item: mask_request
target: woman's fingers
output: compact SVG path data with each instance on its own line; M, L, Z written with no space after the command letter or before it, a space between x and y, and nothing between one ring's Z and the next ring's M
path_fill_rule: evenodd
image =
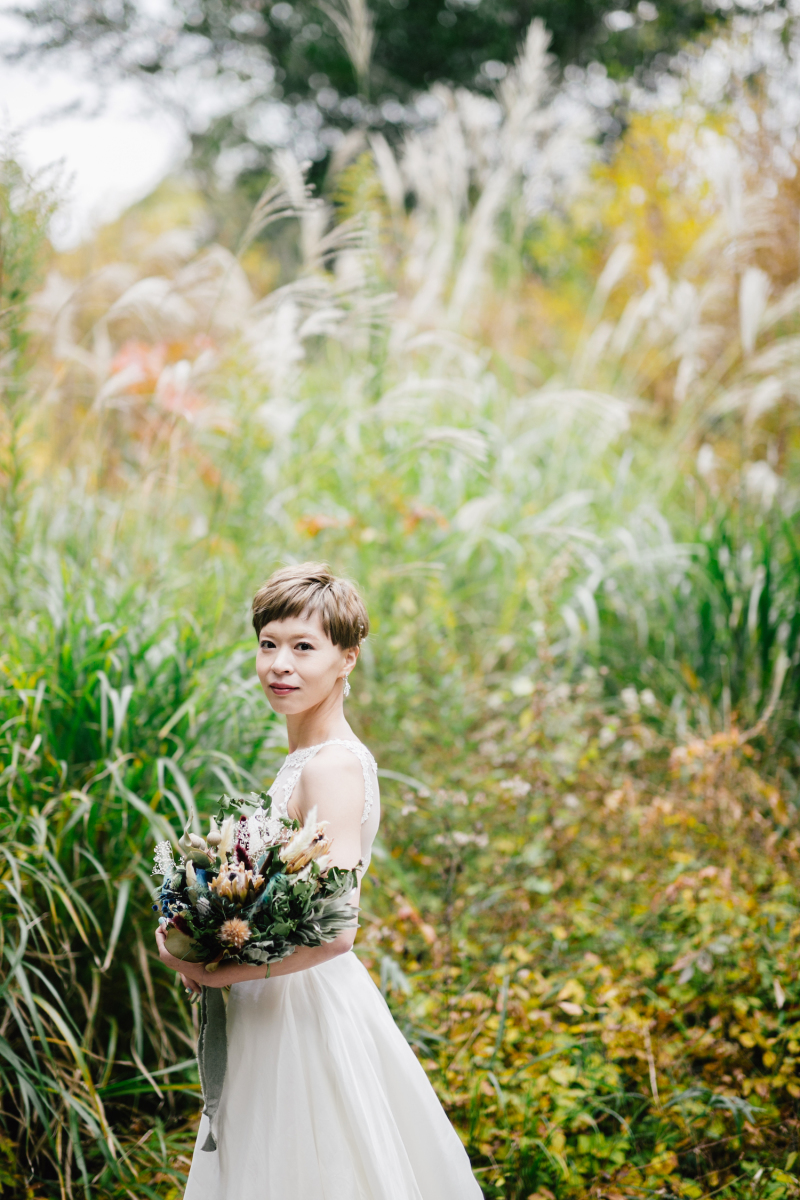
M166 938L166 930L160 925L156 930L155 935L159 956L164 964L171 968L180 974L183 964L168 951L165 944Z
M186 991L198 994L202 991L200 984L192 978L181 973L180 977Z

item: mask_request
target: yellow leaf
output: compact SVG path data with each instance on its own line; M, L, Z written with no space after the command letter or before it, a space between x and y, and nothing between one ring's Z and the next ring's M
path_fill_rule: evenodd
M678 1162L676 1154L670 1151L656 1156L648 1165L647 1172L652 1174L667 1175L671 1173L677 1168Z
M579 1004L581 1004L585 998L585 990L578 980L571 978L562 988L557 997L558 1001L567 1000L572 1000Z
M564 1133L559 1129L554 1131L549 1140L550 1147L557 1153L563 1152L566 1144L566 1139Z

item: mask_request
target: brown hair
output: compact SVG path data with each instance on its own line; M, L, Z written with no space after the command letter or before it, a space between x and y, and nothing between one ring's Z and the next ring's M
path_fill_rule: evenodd
M334 576L326 563L307 562L279 569L258 590L252 603L252 623L258 638L263 627L270 621L308 615L315 613L319 615L325 633L335 645L348 649L358 646L369 632L369 621L365 605L354 584L345 579Z

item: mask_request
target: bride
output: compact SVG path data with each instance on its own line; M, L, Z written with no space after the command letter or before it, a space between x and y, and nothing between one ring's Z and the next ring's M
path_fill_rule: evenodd
M161 928L156 935L162 961L181 975L185 988L231 987L227 1010L228 1064L218 1117L218 1151L202 1151L209 1125L202 1116L184 1200L287 1200L480 1200L482 1193L472 1173L465 1150L440 1105L424 1071L395 1024L381 994L352 950L356 926L317 948L301 947L273 967L230 965L208 974L202 964L186 964L167 953ZM329 825L334 865L352 868L360 859L366 872L380 817L377 769L371 753L355 737L345 717L342 703L369 624L365 607L353 584L333 576L325 565L307 563L277 571L253 598L253 623L258 639L256 671L271 707L286 717L290 751L270 790L273 812L303 821L313 808Z

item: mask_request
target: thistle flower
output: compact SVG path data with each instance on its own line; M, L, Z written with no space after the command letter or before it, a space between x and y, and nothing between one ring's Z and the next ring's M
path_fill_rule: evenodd
M300 871L311 862L327 854L331 846L331 839L326 838L323 832L329 821L317 822L317 810L315 806L309 814L304 825L281 850L280 857L286 868L287 874L293 874Z
M241 949L250 936L250 926L247 921L235 917L227 920L220 926L217 937L220 943L237 951Z

